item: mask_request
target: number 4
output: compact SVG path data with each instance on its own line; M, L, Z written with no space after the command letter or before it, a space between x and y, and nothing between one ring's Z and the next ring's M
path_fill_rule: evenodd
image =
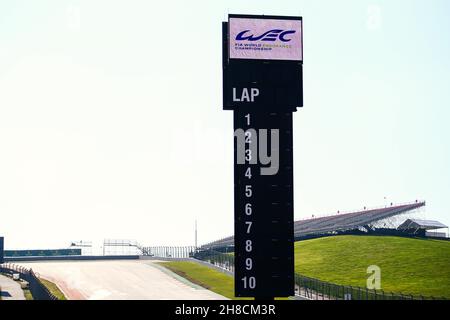
M250 167L246 169L245 176L246 177L249 179L250 179L252 178L251 169Z

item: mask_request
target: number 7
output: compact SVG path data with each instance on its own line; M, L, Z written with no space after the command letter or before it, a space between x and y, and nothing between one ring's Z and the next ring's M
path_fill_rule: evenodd
M247 224L247 234L249 234L251 229L252 223L251 221L246 221L245 224Z

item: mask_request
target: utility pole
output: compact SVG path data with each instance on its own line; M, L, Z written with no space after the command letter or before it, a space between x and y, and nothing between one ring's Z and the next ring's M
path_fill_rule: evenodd
M197 220L195 220L195 247L197 250Z

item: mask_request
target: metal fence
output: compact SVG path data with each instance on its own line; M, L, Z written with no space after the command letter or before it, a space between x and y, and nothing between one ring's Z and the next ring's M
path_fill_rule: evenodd
M354 286L349 286L339 285L304 276L295 273L296 294L300 296L315 300L444 300L447 298L441 297L434 297L390 292L388 291L371 289Z
M39 278L32 269L28 269L17 265L7 263L7 264L0 265L0 273L9 274L12 278L13 274L19 274L20 279L24 280L28 283L29 289L32 295L34 300L58 300L58 298L51 293L42 283Z
M193 257L199 260L205 261L220 268L233 272L234 272L234 261L235 257L233 252L229 253L220 252L212 249L207 250L197 250Z
M388 292L383 290L374 290L361 287L340 285L304 276L296 273L295 276L295 286L296 296L313 300L446 300L446 297L435 297ZM215 266L229 271L234 272L234 254L221 252L211 249L202 250L198 249L193 258L207 262Z
M139 248L144 256L160 257L165 258L189 258L194 256L197 250L195 246L152 246L148 247L139 247Z

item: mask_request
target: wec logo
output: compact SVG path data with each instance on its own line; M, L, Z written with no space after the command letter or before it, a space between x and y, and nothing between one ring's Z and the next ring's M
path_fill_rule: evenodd
M288 42L292 40L293 39L287 38L285 37L288 35L293 34L297 31L293 30L272 29L260 35L256 36L253 34L245 35L251 30L245 30L237 34L235 41L257 41L259 40L264 41L275 41L278 39L283 42Z

